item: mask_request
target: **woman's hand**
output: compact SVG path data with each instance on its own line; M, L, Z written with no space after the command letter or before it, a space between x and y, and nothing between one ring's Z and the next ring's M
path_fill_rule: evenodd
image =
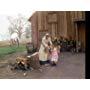
M47 49L49 50L50 48L48 45Z
M48 53L49 51L48 47L45 47L44 52Z

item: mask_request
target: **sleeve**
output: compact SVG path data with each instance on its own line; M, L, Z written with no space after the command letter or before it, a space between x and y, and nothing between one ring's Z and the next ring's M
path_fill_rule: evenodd
M52 42L50 37L49 39L48 39L51 45L52 45Z

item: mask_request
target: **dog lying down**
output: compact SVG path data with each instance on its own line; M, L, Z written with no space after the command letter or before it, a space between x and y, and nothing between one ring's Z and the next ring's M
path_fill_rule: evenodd
M36 64L32 63L33 61L32 62L33 58L31 57L35 57L37 54L38 56L38 52L35 53L26 57L20 56L22 57L17 57L16 59L16 63L15 63L13 68L10 69L12 70L16 70L14 69L21 70L33 70L33 67L30 66L38 67L34 65ZM36 59L37 59L38 58L36 58ZM33 64L33 65L32 66L32 64Z
M16 60L16 62L11 69L12 70L31 70L32 68L30 66L29 60L28 60L26 56L26 58L24 57L17 57Z

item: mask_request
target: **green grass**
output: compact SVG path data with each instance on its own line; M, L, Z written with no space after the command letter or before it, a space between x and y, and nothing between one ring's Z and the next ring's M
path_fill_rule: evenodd
M9 47L11 46L8 46L0 47L0 58L2 58L6 55L12 54L13 53L25 51L26 49L25 45L20 45L19 47L15 46Z

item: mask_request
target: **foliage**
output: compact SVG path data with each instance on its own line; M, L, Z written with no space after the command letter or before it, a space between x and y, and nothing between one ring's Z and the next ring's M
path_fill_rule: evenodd
M29 24L26 28L26 30L25 34L26 38L30 38L31 34L30 26Z

